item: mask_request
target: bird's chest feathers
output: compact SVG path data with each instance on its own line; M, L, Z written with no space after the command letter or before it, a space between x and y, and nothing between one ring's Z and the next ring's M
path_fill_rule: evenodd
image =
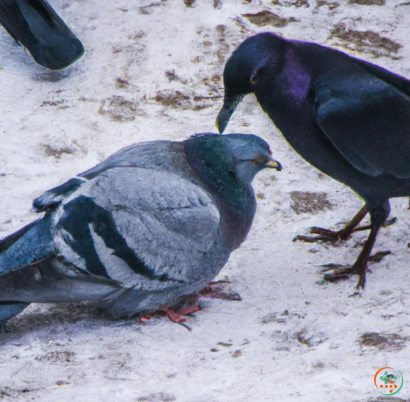
M285 58L285 63L282 75L281 85L282 85L283 96L297 108L300 108L306 99L310 86L311 77L308 71L307 71L299 57L295 53L291 47L287 52Z
M235 248L243 242L251 226L256 208L256 203L254 193L251 186L240 185L235 179L225 177L224 180L207 180L211 193L217 200L218 206L222 213L221 219L223 222L224 231L226 231L226 240L233 243Z

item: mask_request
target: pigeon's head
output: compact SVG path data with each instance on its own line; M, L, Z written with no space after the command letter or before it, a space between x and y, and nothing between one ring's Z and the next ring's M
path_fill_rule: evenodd
M227 157L231 159L230 173L235 175L235 176L239 182L250 184L257 173L266 168L273 168L279 171L283 168L280 163L273 159L269 146L264 140L255 135L237 134L224 135L222 141L226 143Z
M272 67L279 64L278 61L280 53L280 48L286 43L284 39L271 33L262 33L251 37L244 41L234 52L226 64L223 74L225 93L223 106L216 120L216 125L219 132L223 133L236 107L245 95L254 92L258 85L263 85L261 81L267 66Z
M185 141L185 147L187 154L189 163L201 176L219 186L229 182L233 179L238 182L246 185L250 185L255 175L263 169L268 168L273 168L280 171L282 168L279 162L272 158L269 146L264 140L257 136L250 134L231 134L222 136L217 134L211 134L208 133L196 135Z

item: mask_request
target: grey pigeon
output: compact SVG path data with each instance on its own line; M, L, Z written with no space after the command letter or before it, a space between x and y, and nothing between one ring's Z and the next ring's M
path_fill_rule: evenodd
M268 144L258 136L241 134L221 136L217 134L199 134L181 142L159 141L141 143L122 149L98 165L37 198L32 205L37 212L45 212L43 217L7 237L0 242L0 325L4 326L6 321L20 312L31 303L92 301L110 317L117 318L148 314L164 307L173 307L208 284L219 272L228 260L230 253L244 241L251 226L255 211L256 202L251 183L257 173L266 167L280 169L280 164L271 158Z

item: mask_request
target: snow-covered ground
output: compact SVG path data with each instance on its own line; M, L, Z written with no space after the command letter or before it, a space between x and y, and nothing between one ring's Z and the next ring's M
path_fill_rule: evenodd
M232 280L232 288L241 294L242 302L201 299L203 310L187 321L193 332L160 317L141 325L120 325L103 319L84 305L33 305L9 323L10 333L0 335L0 400L42 401L237 402L282 401L410 401L410 338L409 199L392 200L392 214L399 222L381 231L374 251L392 251L380 263L372 264L363 295L352 297L357 278L335 283L321 283L320 265L328 263L348 264L355 261L366 233L361 231L339 247L292 242L295 235L307 233L310 226L339 227L356 213L363 203L346 187L319 173L293 152L251 95L237 109L226 132L254 133L267 140L284 169L281 173L262 172L253 183L258 197L258 211L247 241L234 253L219 277ZM279 0L275 1L203 0L110 0L53 0L54 7L83 42L87 53L73 66L63 72L50 72L35 64L28 54L14 44L6 32L0 31L0 137L0 238L5 236L36 218L30 211L32 198L96 164L118 149L138 141L162 139L180 140L198 132L215 131L214 120L221 106L223 91L221 76L226 59L241 41L258 32L273 31L290 38L308 40L342 49L410 78L410 4L404 0L370 0ZM377 370L388 365L401 371L407 383L396 397L381 397L372 380ZM265 20L243 16L269 10L268 26L257 26Z

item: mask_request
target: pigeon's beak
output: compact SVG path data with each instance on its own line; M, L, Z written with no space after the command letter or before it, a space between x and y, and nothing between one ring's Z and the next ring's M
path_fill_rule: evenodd
M283 170L281 164L277 161L271 158L270 158L268 162L263 166L266 168L273 168L279 171Z
M232 115L240 101L242 100L244 95L238 95L234 96L225 96L224 104L216 119L216 126L220 134L222 134L227 126Z

